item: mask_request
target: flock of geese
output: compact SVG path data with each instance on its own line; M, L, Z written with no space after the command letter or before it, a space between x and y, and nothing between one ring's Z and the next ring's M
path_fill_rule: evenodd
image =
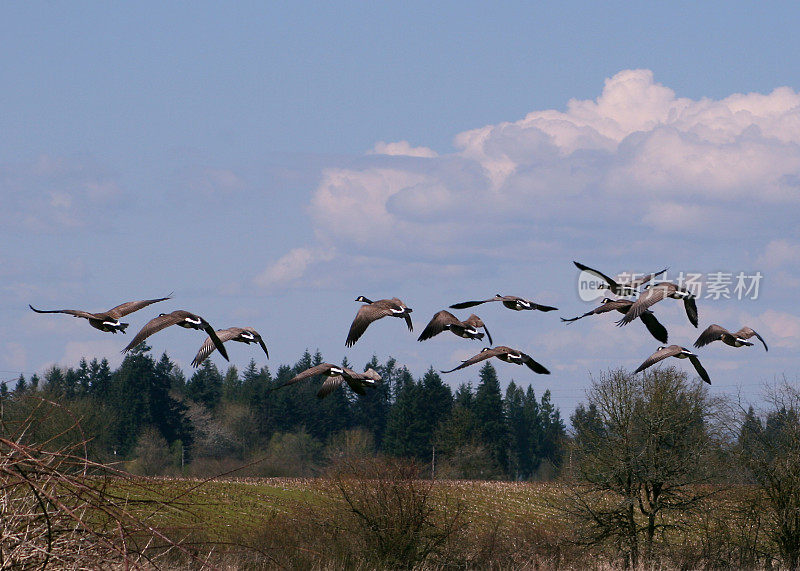
M672 282L649 283L668 269L645 275L638 279L620 283L600 272L578 262L573 262L579 269L603 280L601 287L616 295L617 299L605 297L599 306L584 314L570 319L561 318L563 322L572 323L585 317L616 311L624 315L615 323L623 327L639 318L652 336L666 345L668 337L667 329L658 321L650 307L667 298L682 300L690 324L698 328L698 313L694 293ZM262 337L253 327L234 327L216 330L201 316L185 310L177 310L170 313L162 313L148 321L121 352L126 353L154 334L172 325L205 331L208 335L191 363L196 368L216 350L229 361L224 342L258 343L269 359L269 353ZM473 313L463 321L447 310L441 310L434 315L419 336L417 341L425 341L445 331L467 339L481 340L486 337L490 345L452 369L440 372L449 373L494 357L505 362L525 366L537 374L550 374L549 370L522 351L505 346L494 346L490 332L481 318ZM298 374L274 390L317 376L326 378L316 397L323 398L345 383L358 395L365 395L365 387L374 387L382 378L372 369L359 373L348 368L323 362ZM350 348L362 337L371 323L385 317L403 318L409 331L413 331L411 308L398 298L373 301L360 295L355 301L362 303L349 329L345 345ZM124 334L129 324L120 322L121 318L155 303L171 299L171 294L165 297L124 303L104 312L96 313L73 309L41 310L28 305L36 313L62 313L86 319L92 327L104 332ZM769 350L764 340L756 331L746 326L733 333L717 324L711 324L701 333L693 345L699 348L718 340L732 347L752 346L751 338L756 337ZM675 344L661 346L633 372L638 373L669 357L688 358L703 381L710 384L711 380L696 354L684 347ZM500 302L504 307L516 311L554 311L558 308L539 304L519 296L498 294L492 298L452 304L449 309L461 310L492 302Z

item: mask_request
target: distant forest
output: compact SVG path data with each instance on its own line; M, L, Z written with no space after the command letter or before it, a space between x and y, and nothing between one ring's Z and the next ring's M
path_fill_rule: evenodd
M572 413L570 435L546 391L538 398L533 389L509 382L504 395L492 364L474 368L478 378L452 391L432 368L417 380L393 359L380 363L375 357L363 367L378 370L384 381L360 397L344 386L322 399L315 397L322 379L312 379L277 389L296 374L324 361L321 354L306 351L293 366L281 365L275 375L252 361L242 373L232 366L222 373L207 359L188 379L165 353L158 360L141 344L113 371L106 361L82 361L77 368L51 368L41 378L20 376L0 397L0 471L13 477L8 497L28 500L27 514L46 507L33 483L60 481L63 487L43 486L40 490L74 490L78 499L96 484L95 508L106 510L108 479L94 477L114 470L116 486L123 482L119 468L137 475L215 477L322 476L320 489L338 489L348 507L335 518L358 522L364 535L346 553L373 553L365 547L387 530L427 529L437 538L453 537L453 544L497 556L497 526L489 539L468 539L444 523L462 511L447 512L447 501L434 507L426 503L436 482L459 486L458 479L558 480L549 493L547 525L513 527L506 557L528 551L555 557L560 568L565 545L595 549L633 569L658 561L679 568L772 568L780 560L791 570L800 566L800 387L785 379L766 390L766 408L759 412L734 398L710 394L706 384L676 366L655 367L638 375L620 368L590 376L585 399ZM257 542L279 545L274 553L323 553L303 547L327 525L332 537L348 537L337 520L291 516L283 533L257 536ZM13 528L27 533L31 517L24 515ZM477 495L467 499L463 509L481 509ZM496 504L505 503L513 489L505 487ZM302 535L293 535L298 525L310 525ZM340 568L356 559L336 559ZM88 465L93 477L81 478ZM586 555L573 552L574 562ZM520 550L519 537L529 546Z
M101 462L121 462L127 470L146 475L211 475L233 471L232 476L311 476L338 455L387 455L413 459L428 465L436 477L495 479L551 479L559 472L566 443L565 425L547 390L538 397L531 386L523 387L511 381L503 395L495 368L488 362L478 370L475 382L462 384L454 392L431 367L419 380L392 358L381 364L375 357L361 369L374 368L384 380L361 397L345 386L323 399L315 398L322 380L312 379L274 390L297 373L324 361L322 354L306 351L294 365L281 365L274 376L267 366L259 367L253 359L243 372L231 365L222 373L209 358L187 378L165 353L156 360L144 344L129 353L115 371L106 360L82 360L77 368L52 367L41 377L20 375L13 386L0 385L4 422L41 414L28 437L38 441L87 439L90 457ZM59 405L42 407L42 399ZM357 369L345 360L342 365Z

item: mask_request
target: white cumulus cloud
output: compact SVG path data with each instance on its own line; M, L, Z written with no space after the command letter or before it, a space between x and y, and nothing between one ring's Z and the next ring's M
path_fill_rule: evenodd
M325 261L331 259L332 253L308 248L295 248L290 251L268 267L255 278L256 285L263 287L267 287L284 284L302 278L310 264L320 261Z
M606 81L597 99L568 101L565 110L534 110L519 120L480 127L455 135L455 152L439 155L425 147L413 147L406 141L380 143L354 167L325 169L308 207L319 243L312 248L335 249L342 258L400 259L410 256L443 262L466 256L484 256L488 252L503 252L516 258L529 243L564 243L580 236L627 236L630 244L669 235L673 245L689 250L698 238L716 238L734 225L746 224L751 233L769 237L778 221L800 206L800 94L785 86L768 93L733 94L720 100L678 97L672 89L656 82L651 70L623 70ZM780 257L781 245L776 243L765 256ZM297 252L289 255L294 264L308 266ZM421 160L399 160L403 157L425 157Z
M769 242L765 248L764 252L758 259L758 263L763 265L768 268L773 269L789 265L796 265L800 263L800 243L784 239L777 239Z
M414 147L406 140L394 142L388 142L381 141L375 144L374 149L368 154L377 154L395 156L404 156L428 158L438 157L437 153L431 149L426 147Z
M765 325L766 331L757 329L767 341L771 345L795 349L800 348L800 317L788 312L770 309L757 317L757 323Z

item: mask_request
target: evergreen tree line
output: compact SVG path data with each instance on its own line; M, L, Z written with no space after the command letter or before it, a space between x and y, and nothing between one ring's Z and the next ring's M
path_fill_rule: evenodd
M325 461L325 455L346 453L385 454L430 463L433 474L444 477L526 479L553 476L561 464L566 429L557 408L551 403L549 390L538 398L531 386L524 388L511 381L503 395L495 368L488 362L479 371L474 383L464 383L454 393L432 367L419 380L392 358L381 364L375 356L364 368L375 368L384 380L362 397L344 388L321 400L315 397L321 378L274 390L296 374L323 361L322 354L306 351L294 365L280 365L274 375L267 366L259 367L254 360L241 372L231 365L222 373L209 358L187 378L165 353L156 360L145 344L128 353L116 371L104 360L81 360L77 368L50 367L42 377L20 375L12 389L1 384L4 420L30 414L44 398L71 412L38 424L28 438L67 438L63 427L79 419L83 436L89 440L89 452L100 461L125 461L143 473L173 473L202 465L210 472L266 456L272 460L253 472L268 475L309 475ZM341 364L353 368L346 360Z
M363 367L378 370L384 381L361 398L345 388L320 400L315 397L322 378L275 390L298 373L324 361L321 354L306 351L294 366L282 365L274 373L252 361L241 373L232 365L222 374L209 359L188 378L164 353L157 361L144 346L127 355L118 369L112 371L106 361L81 361L77 368L51 368L40 378L19 376L14 387L0 394L0 434L67 449L83 438L92 460L124 462L127 469L144 474L311 476L339 457L383 455L415 459L439 478L546 479L559 475L568 485L558 509L569 526L571 539L588 547L611 545L629 568L675 560L675 543L698 547L696 529L704 530L701 558L737 568L771 567L778 558L790 569L800 567L800 388L786 380L766 393L768 407L758 412L729 398L711 396L705 385L674 366L655 368L640 375L618 369L591 379L586 403L579 404L571 416L572 433L570 438L547 390L538 399L533 389L510 381L504 393L493 365L485 363L474 380L452 391L432 368L417 380L392 358L381 364L375 356ZM14 426L25 426L24 434L14 433Z

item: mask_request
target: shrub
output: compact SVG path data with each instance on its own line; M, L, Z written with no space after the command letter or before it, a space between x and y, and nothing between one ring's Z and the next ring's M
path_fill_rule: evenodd
M62 433L43 443L32 443L27 435L47 411L69 416L69 411L53 402L38 398L40 402L35 414L9 422L0 416L0 568L97 568L142 566L151 565L175 551L182 553L182 557L199 561L187 550L169 538L164 533L138 516L135 510L143 505L133 497L148 497L147 485L116 469L87 459L87 443L85 439L56 445L66 433L82 433L76 418ZM145 500L149 517L171 507L168 502ZM127 494L118 494L120 488L126 488Z
M339 529L363 546L360 556L375 559L370 563L389 568L409 568L423 562L445 546L465 524L462 517L463 507L460 500L445 496L434 497L434 481L419 479L419 468L415 463L391 458L373 458L369 459L344 459L331 468L330 479L339 496L337 508L331 516L330 522L338 522Z

